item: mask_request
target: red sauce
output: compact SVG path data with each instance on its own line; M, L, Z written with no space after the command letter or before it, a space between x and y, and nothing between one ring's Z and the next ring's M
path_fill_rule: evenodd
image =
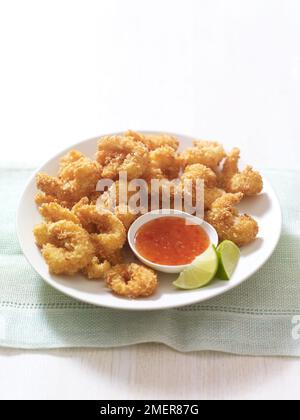
M177 266L178 265L184 265L192 263L196 257L206 251L210 244L210 240L206 232L200 226L192 224L187 224L183 218L177 217L162 217L147 223L138 230L135 240L137 251L146 259L156 264Z

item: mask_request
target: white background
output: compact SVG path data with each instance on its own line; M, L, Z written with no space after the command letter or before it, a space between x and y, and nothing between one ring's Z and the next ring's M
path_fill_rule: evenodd
M236 145L242 147L244 159L261 168L282 168L299 169L300 95L300 2L296 0L83 0L20 1L0 1L0 161L30 163L40 163L70 144L103 133L131 128L172 131L222 141L229 147ZM64 350L48 352L28 352L0 349L0 398L288 398L300 398L300 360L265 358L249 358L209 353L182 355L159 345L143 345L130 348L109 350Z

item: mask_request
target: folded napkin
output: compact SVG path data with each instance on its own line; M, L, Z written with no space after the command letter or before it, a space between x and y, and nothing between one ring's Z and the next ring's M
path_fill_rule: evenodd
M260 272L236 289L222 296L206 302L183 308L153 312L127 312L95 307L74 300L61 294L48 286L33 270L22 255L15 232L15 214L19 196L33 169L1 167L0 173L0 346L37 349L42 348L81 347L114 347L149 342L160 342L180 351L211 350L251 355L275 355L300 356L300 294L300 197L299 192L300 172L288 172L268 171L267 174L279 196L284 214L284 226L281 241L273 256Z

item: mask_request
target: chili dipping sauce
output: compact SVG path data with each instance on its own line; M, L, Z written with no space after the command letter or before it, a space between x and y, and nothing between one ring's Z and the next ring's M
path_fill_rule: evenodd
M192 263L196 257L200 255L206 251L210 244L210 239L207 233L199 225L187 223L186 219L179 217L162 217L149 222L142 226L138 231L135 238L135 243L137 250L141 256L155 264L172 266L185 265Z

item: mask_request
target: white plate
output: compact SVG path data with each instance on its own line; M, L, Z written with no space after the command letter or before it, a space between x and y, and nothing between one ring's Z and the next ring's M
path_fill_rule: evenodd
M100 306L128 310L157 310L178 307L204 301L227 292L239 285L259 270L266 262L275 250L281 234L282 220L280 205L275 193L267 179L264 179L264 191L260 196L244 200L240 206L241 211L247 212L256 218L260 227L259 237L251 244L242 249L242 256L238 267L230 282L215 281L205 288L192 291L181 291L174 288L171 283L177 276L159 273L159 287L155 295L149 298L133 300L121 298L114 295L107 289L103 281L89 281L81 275L76 275L75 277L57 276L49 274L47 266L39 250L35 244L32 231L35 225L42 221L34 201L36 192L35 173L29 181L21 198L17 215L17 231L20 244L25 256L36 271L47 283L63 293L81 301ZM42 171L54 176L57 172L59 163L59 158L70 150L77 149L90 157L94 156L96 150L97 138L93 138L79 143L64 151L47 162L37 172ZM181 140L181 148L189 147L193 139L185 136L177 135Z

